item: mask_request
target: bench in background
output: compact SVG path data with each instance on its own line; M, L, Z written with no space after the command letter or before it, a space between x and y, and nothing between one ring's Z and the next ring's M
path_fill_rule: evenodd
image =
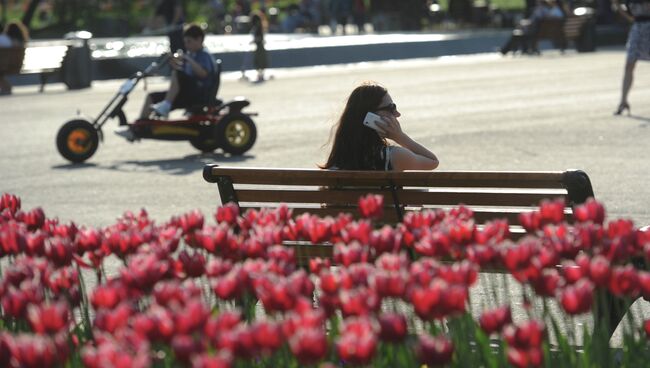
M544 19L540 21L538 29L532 40L534 49L537 49L537 44L542 40L549 40L558 48L562 51L567 49L569 42L573 42L577 51L592 51L595 45L594 40L587 40L590 30L588 26L593 17L591 12L578 11L579 15L572 14L564 19Z
M40 83L39 91L43 92L48 79L56 75L61 75L64 62L71 45L68 41L49 41L44 45L30 43L27 48L14 47L12 48L0 48L0 74L5 75L22 75L35 74L39 75Z

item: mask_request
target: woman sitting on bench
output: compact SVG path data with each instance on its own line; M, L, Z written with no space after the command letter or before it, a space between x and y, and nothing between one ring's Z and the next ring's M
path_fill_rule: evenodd
M332 148L327 161L321 168L326 169L359 170L393 170L397 171L410 170L432 170L438 167L439 162L436 155L404 133L398 120L401 115L391 97L385 88L375 83L367 82L353 90L337 123L333 128L334 134ZM364 125L364 118L369 111L381 116L381 120L377 124L377 130ZM387 139L393 140L397 145L389 145Z

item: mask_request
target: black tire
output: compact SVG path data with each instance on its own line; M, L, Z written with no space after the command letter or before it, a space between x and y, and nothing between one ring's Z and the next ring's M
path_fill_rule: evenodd
M255 125L252 119L247 115L240 113L233 113L224 117L217 125L217 136L220 142L220 147L227 153L234 155L241 155L250 149L255 143L257 134Z
M217 135L213 134L203 134L197 138L190 140L190 144L195 148L204 153L209 153L214 151L219 148L221 143Z
M62 156L73 163L81 163L92 157L98 147L99 141L98 133L90 122L83 120L71 120L66 123L60 128L56 139L57 149Z

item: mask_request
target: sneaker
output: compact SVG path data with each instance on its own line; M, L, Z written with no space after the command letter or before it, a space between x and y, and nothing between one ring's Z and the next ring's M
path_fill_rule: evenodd
M123 130L118 130L114 131L115 134L124 138L131 142L135 141L135 136L131 129L129 128L127 128Z
M153 105L152 106L154 113L158 116L163 118L167 118L171 109L171 104L166 100L164 100L160 102Z

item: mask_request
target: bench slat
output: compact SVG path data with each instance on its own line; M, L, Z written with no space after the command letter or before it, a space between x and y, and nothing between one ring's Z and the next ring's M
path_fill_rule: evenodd
M306 169L233 168L226 168L215 166L208 166L204 172L205 181L216 183L220 177L229 177L233 183L244 184L289 185L304 186L308 185L321 186L376 186L389 185L419 187L466 187L497 188L562 188L563 172L502 172L480 171L417 171L397 172L349 171Z
M396 193L401 203L422 205L456 205L462 203L467 205L486 206L537 206L541 200L556 197L565 197L566 193L548 192L508 192L496 191L474 192L446 192L418 189L399 189ZM392 192L388 190L370 189L364 190L276 190L271 191L265 190L247 190L241 189L236 192L240 202L312 203L345 204L357 204L359 198L370 193L383 195L386 202L391 202Z
M500 208L471 208L474 213L474 219L477 224L483 224L489 221L500 219L506 219L510 225L519 224L518 216L522 213L531 211L533 209L518 209L512 208L508 209ZM310 207L292 205L287 207L292 209L294 217L304 213L308 213L322 217L330 216L335 218L340 213L350 213L357 220L360 216L357 206L346 206ZM386 207L382 218L377 221L379 223L394 224L399 222L396 212L393 207ZM425 207L408 207L404 208L404 213L412 211L446 209L450 207L435 207L427 206ZM270 205L266 207L244 204L240 208L243 212L249 209L272 208L276 208L276 206ZM571 209L567 208L565 211L565 220L570 223L574 222Z

